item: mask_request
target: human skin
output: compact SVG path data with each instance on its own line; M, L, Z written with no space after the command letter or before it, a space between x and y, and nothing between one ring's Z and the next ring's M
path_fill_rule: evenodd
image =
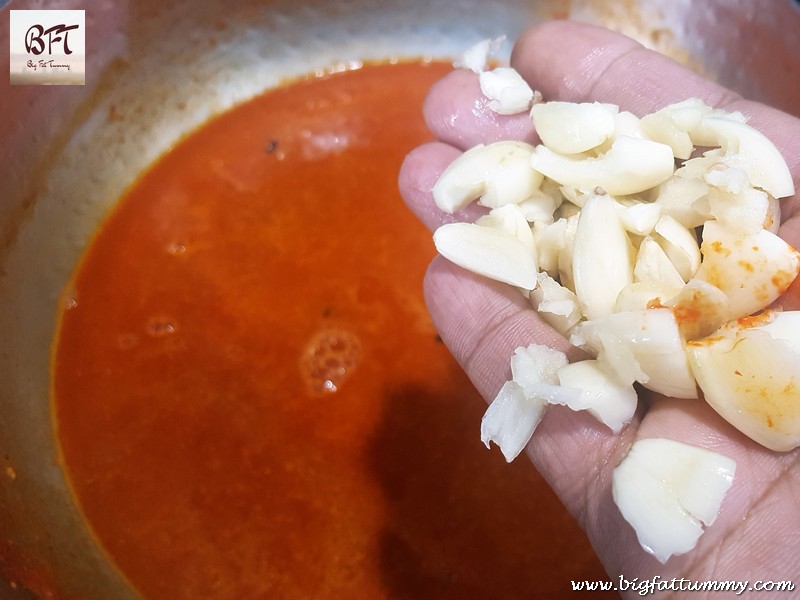
M612 579L684 578L689 580L772 581L792 580L800 570L800 450L778 453L765 449L734 429L702 401L673 399L643 394L633 421L617 436L586 413L555 405L546 412L525 452L585 531ZM749 101L625 37L600 28L566 21L553 21L535 25L517 40L510 62L545 100L611 102L640 116L686 98L699 97L711 106L746 114L750 124L771 139L786 158L797 188L800 175L800 120L765 105ZM611 497L611 473L637 439L663 437L716 451L737 461L736 476L715 523L701 537L695 549L662 564L641 549L632 528L624 522ZM442 338L486 400L490 402L510 375L509 361L516 347L538 342L562 350L574 361L583 354L539 318L515 289L472 274L438 256L430 265L423 285L428 309ZM400 189L411 210L432 230L445 222L474 219L481 209L474 206L449 216L434 206L431 190L440 173L458 154L478 143L512 138L537 144L538 140L528 115L500 116L489 110L474 73L456 70L432 88L424 108L429 127L439 141L415 149L407 157L400 174ZM792 245L800 247L800 196L782 199L782 223L779 234ZM777 302L786 310L800 310L800 285L796 284Z

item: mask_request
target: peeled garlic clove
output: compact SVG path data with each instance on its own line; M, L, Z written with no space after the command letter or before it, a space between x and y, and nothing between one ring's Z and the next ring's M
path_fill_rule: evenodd
M623 517L634 529L641 546L663 564L672 556L686 553L693 549L703 532L703 524L711 525L717 517L723 500L733 481L737 464L732 459L714 452L666 439L656 438L637 441L621 464L615 469L612 478L612 495Z
M440 176L433 188L433 197L436 204L443 211L453 213L465 207L476 199L480 199L481 204L492 208L507 204L517 204L533 196L542 182L543 176L530 168L530 158L534 147L521 142L502 141L491 144L475 146L454 160Z
M635 282L623 288L618 296L615 305L614 312L621 312L645 310L663 304L665 298L670 298L677 292L672 288L666 289L658 285L651 282Z
M489 214L481 217L475 222L478 226L492 228L505 233L517 239L525 245L536 260L536 248L533 233L529 224L524 215L518 206L512 204L496 208L491 210Z
M638 236L646 236L650 234L661 217L661 208L658 204L651 202L621 201L616 204L619 217L622 224L626 231Z
M576 213L565 218L566 224L564 231L564 244L559 252L558 259L558 268L559 280L562 285L575 292L575 288L573 276L573 266L575 247L575 239L580 216L580 213Z
M762 230L752 235L743 235L731 231L719 222L709 221L703 226L703 241L701 247L703 261L696 274L697 279L708 282L722 290L730 300L731 319L750 315L768 306L784 293L800 271L800 254L780 238L768 231Z
M637 394L632 385L624 385L597 360L584 360L561 367L557 373L561 386L580 390L581 394L575 399L564 403L573 410L586 410L617 434L632 418L637 406Z
M467 49L460 58L455 61L453 65L456 68L470 70L477 74L487 70L490 58L497 54L507 36L501 36L495 39L486 39L481 41Z
M627 136L642 139L645 137L640 126L640 119L632 113L627 111L620 111L614 116L615 125L614 138L622 136Z
M491 442L495 442L500 448L507 462L513 461L529 442L542 416L546 402L540 398L533 397L529 398L524 394L521 386L513 381L509 381L504 384L484 415L481 424L481 440L489 449Z
M728 229L733 232L752 235L771 224L771 206L767 193L749 187L737 193L733 193L719 188L711 188L708 197L711 215Z
M533 344L527 347L517 347L511 361L512 379L526 390L537 384L543 383L554 385L558 383L557 370L566 365L568 361L564 353L543 345Z
M567 220L562 218L551 223L534 222L532 229L538 254L540 270L544 271L550 274L557 275L558 271L558 259L559 253L564 247L566 243L565 238L565 232L567 224Z
M614 115L618 112L618 106L596 103L574 103L553 101L534 105L531 112L535 128L543 144L554 152L562 154L577 154L595 148L611 137L615 129Z
M597 157L585 158L575 158L555 153L545 146L537 146L530 161L533 168L561 184L586 192L594 191L598 186L611 195L625 195L638 193L660 184L673 175L674 165L674 158L670 147L660 143L628 136L618 136L607 153Z
M711 108L698 98L691 98L667 106L654 113L647 115L641 119L640 126L644 134L651 139L670 145L673 149L675 157L681 159L688 159L695 147L689 132L696 132L705 117L719 116L744 122L744 118L738 113L731 113Z
M520 210L527 221L531 222L552 223L556 209L561 205L561 198L556 198L537 189L532 197L516 205Z
M674 156L680 159L687 159L691 156L694 146L687 132L678 127L671 115L669 107L654 113L641 117L640 126L643 132L649 139L669 145L672 149Z
M483 194L485 189L485 181L490 171L498 161L494 151L489 151L485 145L480 144L463 153L450 164L441 174L433 188L432 193L436 206L445 212L452 213L465 207Z
M634 250L617 214L614 200L608 196L592 194L587 200L579 216L575 235L572 262L572 272L575 292L581 303L583 313L591 320L612 313L619 292L633 281L633 272Z
M692 279L682 288L678 294L664 302L663 305L672 308L681 334L685 340L692 340L707 336L717 329L731 318L730 302L726 294L716 287L704 281Z
M764 224L764 228L772 233L777 235L781 222L781 209L779 200L768 195L768 199L769 205L766 219Z
M531 290L536 286L536 274L538 270L534 256L528 247L515 236L500 230L469 223L452 223L443 225L436 230L433 237L437 251L450 261L474 273L524 289Z
M489 107L497 113L506 115L527 112L531 107L534 97L534 92L517 71L509 67L500 67L490 71L485 71L479 74L479 82L482 93L490 100Z
M506 153L499 157L497 164L490 172L490 176L486 178L484 191L477 203L490 208L495 208L510 204L520 204L543 195L538 193L543 177L530 167L530 157L533 149L526 144L511 142L498 142Z
M703 202L709 191L709 185L701 178L688 178L679 176L680 170L675 175L659 186L654 204L658 206L662 215L666 215L673 218L686 228L693 228L698 227L711 218L708 208Z
M800 446L800 313L768 311L757 316L744 318L728 323L708 337L687 343L687 352L692 369L706 400L719 414L740 431L763 446L776 451L788 451Z
M653 308L648 310L615 313L596 320L589 320L576 325L570 337L572 343L591 351L595 351L600 361L607 365L623 383L639 382L649 389L674 398L697 398L696 384L683 349L684 344L673 311L668 308Z
M544 320L558 331L565 335L582 317L579 302L574 293L561 285L546 273L542 272L537 275L538 286L530 293L530 302Z
M659 244L652 237L646 237L641 243L638 250L634 267L634 280L638 282L650 283L666 292L665 297L670 297L678 293L684 285L684 281L667 255Z
M507 461L510 462L525 448L541 418L549 397L559 396L557 370L569 363L564 353L542 345L533 344L527 347L517 347L511 361L512 379L504 384L484 415L481 426L481 439L488 448L493 440L501 449ZM568 389L562 392L569 393Z
M753 186L763 189L775 198L792 196L795 190L791 174L781 153L767 137L757 130L747 124L723 117L709 117L704 119L692 134L695 145L706 146L719 146L728 154L738 154L745 158L745 169Z
M712 168L707 171L703 177L708 184L732 194L737 194L750 187L750 181L745 169L724 162L718 164L716 168Z
M694 233L666 214L659 221L653 229L658 235L657 240L684 281L691 279L697 271L701 262L701 252Z

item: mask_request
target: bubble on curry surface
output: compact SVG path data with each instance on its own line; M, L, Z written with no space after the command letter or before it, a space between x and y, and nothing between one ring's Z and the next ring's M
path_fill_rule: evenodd
M357 335L344 329L323 329L314 334L304 349L300 364L301 372L307 388L313 393L318 394L337 392L343 384L357 367L363 354L362 345Z

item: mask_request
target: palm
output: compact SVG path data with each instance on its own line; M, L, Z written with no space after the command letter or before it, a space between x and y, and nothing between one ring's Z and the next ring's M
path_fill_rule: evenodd
M642 580L658 575L663 579L720 580L784 580L800 570L800 470L795 468L800 451L779 454L766 450L737 432L702 402L642 396L635 420L617 436L588 415L556 406L546 414L526 452L584 528L610 575ZM715 106L741 111L783 151L794 174L800 173L800 122L778 111L746 101L617 35L572 23L552 23L533 29L517 43L511 63L547 98L574 101L596 100L615 103L639 115L686 97L696 96ZM610 496L611 473L635 439L665 437L711 449L737 460L736 480L724 503L722 513L694 551L661 564L641 550L631 528L624 523ZM441 335L485 398L491 399L509 375L508 360L517 346L536 342L558 348L575 358L581 353L537 317L515 291L470 274L441 259L435 259L424 282L428 307ZM498 117L482 108L475 76L460 71L449 76L432 91L425 108L429 126L441 141L421 147L408 156L401 175L401 189L411 209L432 229L450 218L433 207L430 191L438 175L459 152L477 143L512 138L533 141L535 137L528 117ZM781 235L796 246L800 240L800 214L794 216L798 197L784 201ZM800 292L792 288L780 302L786 310L800 308ZM473 219L475 207L455 218ZM648 73L658 73L658 81L647 81Z

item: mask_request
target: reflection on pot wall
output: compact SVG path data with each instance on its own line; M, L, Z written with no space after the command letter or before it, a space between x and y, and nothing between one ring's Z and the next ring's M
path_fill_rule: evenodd
M53 442L49 400L49 354L59 294L94 228L137 174L184 135L215 114L285 80L352 61L393 56L452 57L475 41L504 34L513 40L524 27L542 18L573 18L616 28L751 97L800 115L800 11L791 0L717 0L700 3L683 0L606 2L602 0L479 2L475 0L432 0L424 3L342 1L337 3L246 0L237 4L209 1L198 3L14 0L5 10L53 8L86 9L86 86L10 86L6 75L0 74L0 225L0 383L0 567L6 579L0 583L1 597L131 598L135 596L92 541L73 504ZM0 49L8 48L8 18L0 15ZM8 54L1 51L0 72L9 72Z

